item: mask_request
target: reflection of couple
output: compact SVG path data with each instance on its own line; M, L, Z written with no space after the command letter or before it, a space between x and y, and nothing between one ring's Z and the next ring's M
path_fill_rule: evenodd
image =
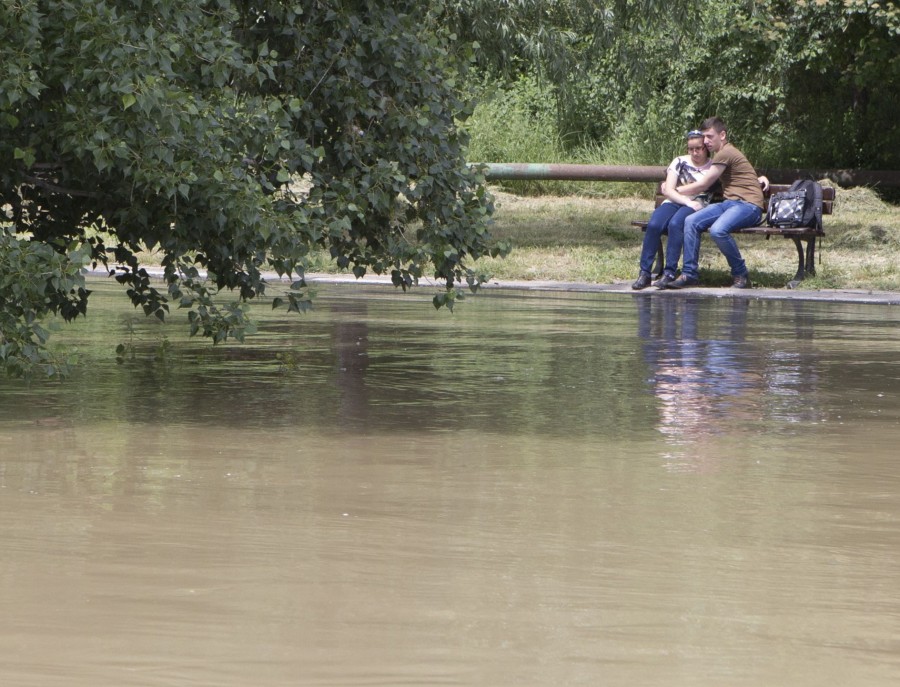
M765 386L763 375L756 364L756 357L745 337L747 313L751 301L738 298L723 311L722 303L705 298L636 298L639 311L639 335L644 356L649 368L648 383L659 402L660 418L658 429L671 442L679 444L692 443L692 449L702 454L702 439L718 434L733 433L737 426L760 419L763 413L759 403Z

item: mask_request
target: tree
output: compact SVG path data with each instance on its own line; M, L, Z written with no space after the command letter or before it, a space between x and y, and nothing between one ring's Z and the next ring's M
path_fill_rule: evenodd
M9 220L0 233L0 359L11 374L56 373L63 365L49 354L40 318L51 313L69 319L86 313L89 298L81 268L88 264L106 266L144 313L163 319L173 306L188 308L191 331L218 341L243 336L247 325L244 302L266 293L265 270L293 278L292 287L274 300L275 306L298 312L309 306L303 270L310 251L322 247L353 274L386 273L404 290L429 272L447 288L435 296L435 306L452 305L463 282L474 290L486 278L468 268L469 261L505 250L492 242L489 225L492 203L479 175L464 163L465 135L459 124L471 111L460 92L467 51L450 51L448 34L416 0L309 0L253 2L246 0L15 0L0 7L0 199ZM141 261L145 250L161 253L165 286L157 289ZM232 301L223 304L222 292L232 292Z
M716 113L741 129L746 145L741 146L755 159L773 166L895 168L900 160L900 125L895 114L900 104L897 85L900 80L900 10L895 4L864 0L722 0L703 12L693 40L687 41L678 59L667 68L666 90L675 112ZM643 59L653 62L655 54Z
M557 139L612 151L626 150L633 161L661 162L682 146L681 134L711 114L719 114L730 124L755 162L775 166L896 168L900 154L900 125L896 113L900 105L900 50L900 9L895 2L868 0L692 0L446 0L447 21L458 33L478 42L478 62L490 75L490 86L524 73L536 77L542 92L526 94L533 102L542 98L556 107ZM530 77L507 87L512 90L532 89ZM547 111L542 102L534 110Z
M561 138L571 138L578 142L608 131L608 127L597 122L598 105L616 91L627 91L630 85L643 79L643 61L628 54L627 46L633 40L640 42L650 33L671 37L669 29L674 19L675 29L694 25L695 0L445 0L437 5L442 21L466 44L475 44L475 62L490 75L491 86L526 75L534 75L554 101ZM598 78L604 83L597 88Z

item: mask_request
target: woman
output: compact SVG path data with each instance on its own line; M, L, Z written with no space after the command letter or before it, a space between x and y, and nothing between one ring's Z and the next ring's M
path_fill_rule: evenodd
M644 236L640 260L640 271L638 279L631 285L634 290L644 289L651 285L651 272L661 235L667 232L666 256L663 273L653 285L659 288L664 288L675 279L683 244L683 225L687 216L708 204L709 193L705 192L695 196L685 196L677 191L678 186L701 180L712 168L710 154L703 141L703 133L697 129L687 133L687 154L675 158L667 168L666 178L660 190L667 199L656 208L649 220Z

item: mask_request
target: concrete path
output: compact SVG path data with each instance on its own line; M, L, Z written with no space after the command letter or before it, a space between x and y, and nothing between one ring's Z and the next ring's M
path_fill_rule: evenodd
M652 287L637 292L630 288L630 282L614 284L597 284L577 282L493 280L482 287L487 290L502 289L532 291L553 291L595 293L616 293L644 297L677 297L682 294L698 295L719 298L735 298L849 302L894 305L900 305L900 292L878 291L859 289L792 289L752 288L748 290L719 287L699 286L681 290L659 290ZM359 281L351 275L309 274L306 279L310 283L334 283L383 284L391 286L390 277L368 275ZM422 280L418 286L428 288L429 282Z
M838 302L900 305L900 292L880 291L861 289L788 289L754 288L745 290L722 287L699 286L681 290L659 290L652 287L641 291L635 291L630 288L630 282L611 284L533 280L493 280L481 288L486 290L501 289L531 291L595 293L615 293L640 297L677 297L681 294L699 295L716 298L740 298ZM382 285L393 288L390 276L368 275L358 280L352 275L343 275L311 273L306 275L307 283L332 284ZM424 279L419 282L419 288L436 288L438 283ZM289 280L279 278L275 273L264 275L270 283ZM162 269L147 267L147 272L162 279ZM104 278L108 273L104 270L91 270L90 275Z

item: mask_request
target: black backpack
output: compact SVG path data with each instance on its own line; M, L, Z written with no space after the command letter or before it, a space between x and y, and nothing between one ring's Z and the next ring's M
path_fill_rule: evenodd
M772 194L769 201L767 222L770 226L782 228L811 227L822 231L822 216L823 194L821 184L811 179L801 179L793 182L788 191Z

